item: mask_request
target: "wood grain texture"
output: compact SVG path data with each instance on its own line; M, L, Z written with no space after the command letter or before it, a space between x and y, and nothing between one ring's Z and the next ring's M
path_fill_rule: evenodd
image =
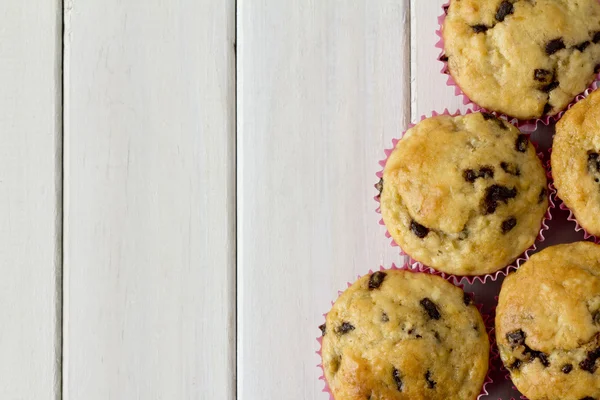
M391 248L375 212L376 176L383 152L407 125L410 113L409 20L407 1L399 0L368 1L238 0L238 378L238 398L242 400L267 399L326 399L319 376L316 336L324 314L344 284L376 267L402 261L397 248Z
M230 399L235 397L235 302L235 9L233 0L130 1L110 0L69 1L65 6L66 37L65 74L65 283L64 400L144 399Z
M441 50L435 47L439 39L435 32L439 28L438 18L443 12L442 7L448 0L411 0L411 49L411 110L413 123L418 121L422 115L430 116L432 111L442 112L446 107L452 112L459 110L464 111L470 107L463 105L463 98L456 96L454 86L447 86L447 75L440 73L443 64L437 60Z
M0 273L2 277L0 283L0 399L19 399L55 400L60 393L60 252L61 134L61 21L58 2L41 0L0 1L0 120Z

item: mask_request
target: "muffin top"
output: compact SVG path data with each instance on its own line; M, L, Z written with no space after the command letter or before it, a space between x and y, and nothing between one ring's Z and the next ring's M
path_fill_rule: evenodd
M538 234L548 205L545 172L532 144L514 126L489 114L476 113L463 116L440 116L424 120L408 131L387 160L382 179L381 210L386 227L394 239L412 258L440 271L457 275L480 275L494 272L508 265L533 244Z
M531 400L552 399L575 400L600 398L600 373L597 361L600 357L600 247L588 241L551 247L534 255L517 272L506 277L501 290L496 319L496 334L501 357L518 389Z
M358 280L339 297L326 317L326 325L321 327L323 332L322 353L325 376L335 399L342 400L456 399L461 400L475 399L481 391L488 368L489 341L481 315L468 296L459 288L437 276L400 270L388 270L373 273Z
M443 27L443 35L450 74L469 98L482 107L522 119L539 118L544 115L553 115L559 112L591 83L600 66L600 6L598 0L452 0Z
M558 195L573 212L581 226L594 235L600 235L600 92L596 91L569 110L557 124L552 153L551 157L552 171Z

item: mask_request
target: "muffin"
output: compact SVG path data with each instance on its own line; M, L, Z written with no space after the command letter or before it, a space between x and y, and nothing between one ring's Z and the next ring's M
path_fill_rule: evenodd
M539 232L548 205L546 174L532 144L514 126L490 114L476 113L455 117L444 115L426 119L407 131L387 160L380 185L382 192L380 196L381 211L385 225L396 243L415 260L443 272L456 275L481 275L494 272L508 265L533 244Z
M551 158L552 172L557 194L572 211L580 225L590 233L596 236L600 236L600 92L595 91L588 97L571 108L556 125L556 131Z
M517 272L506 277L501 290L496 319L496 335L502 361L509 371L514 384L529 400L556 399L567 400L600 399L600 373L598 360L600 356L600 247L589 241L551 247L534 255Z
M571 102L575 96L587 88L600 68L600 5L598 0L452 0L448 9L442 31L449 72L465 94L479 106L521 119L539 118L545 115L555 115Z
M469 296L460 289L438 276L401 270L387 270L373 273L358 280L339 297L326 317L326 324L320 327L323 332L322 348L323 369L333 397L338 400L353 400L450 399L463 400L474 399L480 394L488 369L489 341L482 317Z

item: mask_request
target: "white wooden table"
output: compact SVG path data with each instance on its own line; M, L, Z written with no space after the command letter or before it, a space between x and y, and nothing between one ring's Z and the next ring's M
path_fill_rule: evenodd
M275 400L326 400L319 377L316 336L323 314L344 284L372 268L404 261L384 236L373 201L375 176L383 151L413 120L434 110L465 109L439 71L435 32L443 0L159 0L57 0L1 0L0 5L0 361L0 400L210 399ZM474 289L484 296L493 295L499 284Z

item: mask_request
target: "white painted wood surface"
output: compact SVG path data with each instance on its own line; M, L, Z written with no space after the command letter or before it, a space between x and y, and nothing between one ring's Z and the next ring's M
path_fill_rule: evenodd
M46 400L55 399L60 392L60 256L60 199L61 125L60 100L61 77L60 71L61 27L60 10L57 2L41 0L0 1L0 276L0 399L33 399Z
M375 177L383 151L409 122L410 108L408 2L401 0L313 1L243 0L238 2L238 131L238 399L326 399L319 376L316 338L323 318L338 290L371 268L402 261L396 248L390 247L375 211Z
M192 0L170 1L72 0L65 3L65 117L64 400L234 399L235 269L235 12L234 1Z

